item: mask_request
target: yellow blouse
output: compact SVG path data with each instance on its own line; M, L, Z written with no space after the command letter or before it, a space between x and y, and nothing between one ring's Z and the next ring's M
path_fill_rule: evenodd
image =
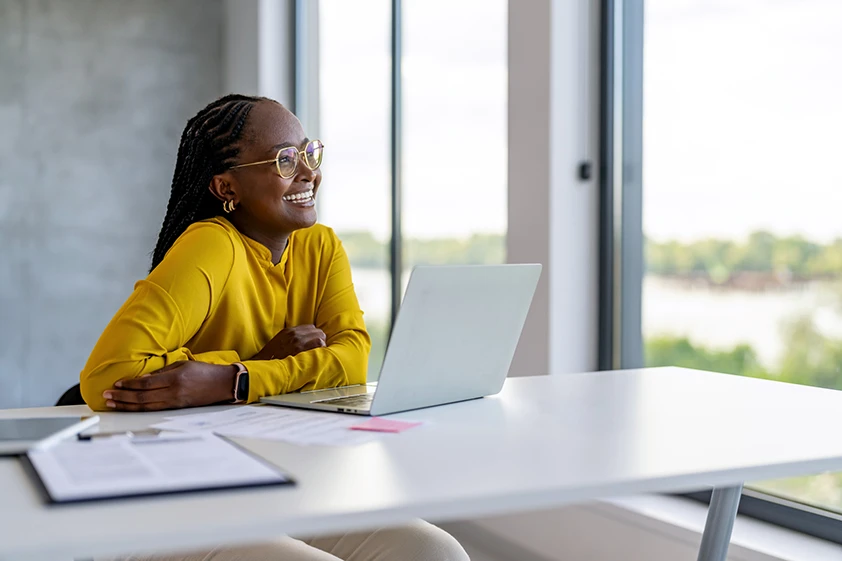
M272 264L270 249L243 235L226 219L219 217L192 224L175 242L162 261L145 280L138 281L131 296L106 327L80 376L82 396L94 410L107 410L102 393L120 379L138 377L177 361L194 360L217 364L243 362L250 372L249 403L261 397L296 391L365 383L370 342L352 282L350 264L340 241L332 230L319 224L293 233L278 265ZM269 360L249 360L283 328L312 323L326 333L326 347L309 350L288 358Z

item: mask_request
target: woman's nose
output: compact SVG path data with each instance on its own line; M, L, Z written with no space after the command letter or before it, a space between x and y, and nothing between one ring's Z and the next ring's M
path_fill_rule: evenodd
M311 170L304 162L299 162L297 173L297 180L305 182L314 182L316 175L317 171Z

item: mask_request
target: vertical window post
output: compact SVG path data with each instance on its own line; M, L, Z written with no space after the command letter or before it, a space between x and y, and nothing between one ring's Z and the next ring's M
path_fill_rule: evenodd
M402 80L401 72L402 44L402 0L392 0L391 41L391 125L390 129L391 143L391 227L390 250L391 298L391 319L390 330L396 318L401 301L402 285L402 209L401 205L402 179Z
M642 367L644 362L642 332L642 283L644 271L644 256L642 222L642 156L643 68L643 0L602 0L601 108L600 172L600 286L599 369Z

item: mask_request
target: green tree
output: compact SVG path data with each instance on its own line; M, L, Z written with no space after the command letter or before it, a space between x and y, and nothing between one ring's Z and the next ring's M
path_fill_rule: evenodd
M829 338L818 331L810 316L803 316L794 320L784 327L787 342L786 349L780 364L780 379L789 382L842 390L842 341Z
M687 243L673 241L657 242L646 240L645 250L646 270L653 275L703 277L715 284L723 284L738 274L747 272L789 275L794 279L832 278L842 276L842 240L837 240L827 245L821 245L807 240L800 236L779 237L767 232L754 232L742 243L726 240L710 239Z
M734 265L736 270L744 271L763 272L768 272L772 271L773 256L777 240L774 235L767 232L755 232L750 235L748 241L745 245L738 246L734 255L735 261Z
M647 366L677 366L724 373L733 374L767 377L767 373L761 367L755 351L748 344L739 344L729 350L713 350L699 345L695 345L686 337L660 336L645 340L645 361Z
M342 242L350 261L353 266L363 268L386 268L388 261L388 249L386 244L377 240L370 231L360 231L358 232L344 232L338 235Z
M501 234L477 234L465 239L451 238L423 239L406 239L404 243L405 263L413 265L485 264L505 263L505 236ZM369 232L343 232L339 234L353 267L363 268L385 268L388 264L388 244L378 240Z
M665 335L647 339L645 343L645 362L647 366L678 366L718 372L770 379L792 383L842 390L842 340L830 338L820 332L809 315L792 319L784 326L785 350L779 364L773 369L765 368L760 362L754 349L745 343L738 344L729 349L712 349L692 343L688 338Z

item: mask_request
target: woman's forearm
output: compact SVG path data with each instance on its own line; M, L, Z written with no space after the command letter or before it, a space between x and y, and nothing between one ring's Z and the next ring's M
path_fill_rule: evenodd
M366 383L370 339L366 331L349 329L334 336L326 347L313 349L279 360L252 360L244 362L250 373L250 384L249 401L253 402L264 396L277 395L302 390L320 389Z

